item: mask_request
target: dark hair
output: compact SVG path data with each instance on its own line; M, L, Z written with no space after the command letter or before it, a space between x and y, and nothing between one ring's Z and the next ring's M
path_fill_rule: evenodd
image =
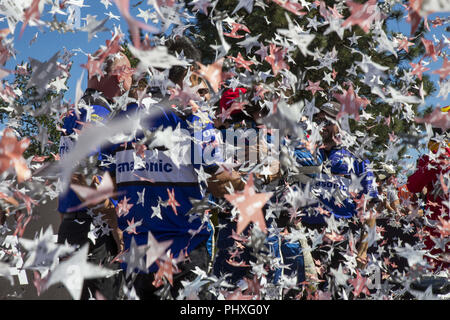
M182 51L184 56L188 59L193 60L192 64L196 70L197 66L196 61L201 62L201 52L197 49L189 38L179 36L174 39L167 40L166 45L169 54L174 55L176 51L179 55ZM173 66L169 71L169 79L176 84L180 84L184 79L187 73L187 68L180 66Z
M112 67L115 60L115 55L109 55L104 61L103 68L103 72L104 70L105 74L109 74L113 71Z
M438 128L434 127L433 126L432 131L435 135L442 135L443 132L441 128Z
M129 97L136 99L138 99L138 91L140 90L144 90L147 88L148 84L148 82L146 78L142 78L136 79L133 76L131 87L129 91Z

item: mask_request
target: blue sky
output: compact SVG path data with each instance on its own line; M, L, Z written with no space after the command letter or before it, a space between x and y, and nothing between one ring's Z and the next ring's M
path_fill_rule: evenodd
M85 53L92 53L99 49L100 45L105 45L105 41L110 38L115 25L120 27L123 33L126 34L128 29L127 25L121 17L120 21L113 19L109 19L104 26L112 31L98 33L97 37L88 42L88 33L79 31L74 33L59 33L56 31L51 31L47 27L43 29L46 32L42 32L36 27L27 26L21 38L19 38L21 23L16 26L14 37L14 46L18 53L15 58L11 58L5 67L10 69L14 69L15 65L24 62L28 62L28 56L43 62L48 60L58 51L63 52L63 46L70 50L81 48ZM74 99L76 83L80 78L84 69L80 66L87 62L87 56L79 52L75 52L75 56L72 57L73 65L71 70L71 74L66 85L69 89L65 95L66 100ZM110 5L107 10L100 1L85 1L89 7L83 7L80 9L82 19L88 15L97 15L97 20L101 20L107 17L105 13L111 12L115 15L120 16L119 12L114 4ZM49 21L53 20L51 14L47 13L42 16L42 20ZM30 47L30 42L37 32L39 32L37 40ZM68 17L57 14L58 21L65 21ZM84 73L82 88L86 87L86 73ZM137 9L131 9L134 16L139 13ZM2 28L8 27L4 21L0 26ZM46 10L50 10L50 6L45 6ZM86 21L81 20L81 27Z
M426 98L426 106L446 106L450 104L450 96L445 100L441 97L437 97L439 90L439 75L431 73L433 71L439 69L442 65L444 59L440 58L435 62L429 57L423 60L431 63L425 66L431 70L425 72L424 74L429 75L431 80L436 83L436 92ZM445 31L445 25L443 26L433 27L430 21L432 21L437 17L443 18L450 16L450 12L445 13L440 13L430 14L428 17L430 27L430 31L423 34L423 37L428 40L434 40L433 36L437 38L438 40L442 40L444 35L448 38L450 37L450 33ZM406 19L402 19L401 22L393 21L389 21L388 26L391 31L395 32L399 32L406 36L410 37L411 31L411 25L404 20ZM417 63L421 58L417 58L413 63ZM448 47L446 50L447 54L450 54Z
M81 32L60 34L56 31L51 31L47 27L40 31L37 27L27 26L21 39L19 38L20 30L22 25L20 22L16 27L14 38L14 46L17 51L16 59L12 58L7 62L5 67L10 70L22 62L28 62L28 58L31 57L42 62L48 60L58 51L62 52L63 46L70 50L81 48L80 49L87 53L92 53L96 51L100 45L104 45L106 40L111 38L111 31L97 33L97 37L88 42L88 36L87 32ZM74 100L76 83L80 78L84 69L80 66L88 61L86 55L80 52L75 52L71 74L68 80L67 86L69 89L65 95L65 100ZM85 1L87 6L81 8L81 17L86 17L88 14L97 16L96 20L101 20L108 16L104 14L110 12L115 15L121 16L115 4L109 5L107 9L100 1ZM400 23L394 22L388 24L391 30L402 33L408 37L410 34L410 24L405 22L404 18ZM439 106L444 106L450 104L450 99L444 101L442 97L437 98L438 90L433 95L426 98L426 105ZM108 20L105 25L110 31L114 30L114 25L119 26L124 33L128 34L128 26L122 17L119 21L112 19ZM431 69L425 73L430 75L432 80L438 82L438 75L430 73L442 65L442 57L435 63L428 57L425 61L432 61L427 67ZM442 35L445 31L445 26L434 28L430 26L432 31L425 34L425 38L432 40L434 34L438 39L442 39ZM132 7L138 1L130 1L131 3L131 14L135 17L139 13L138 8ZM445 13L433 14L429 16L429 21L433 20L436 16L445 17L449 15ZM44 13L41 20L52 21L52 16L48 13ZM142 1L139 7L143 10L150 8L146 1ZM30 45L30 42L38 31L39 32L37 41ZM65 21L68 17L58 14L57 16L59 21ZM81 88L85 88L86 84L86 72L84 75ZM0 28L6 28L8 23L0 21ZM50 6L46 5L44 11L45 12L49 10ZM80 24L84 25L85 21L83 19ZM138 20L143 21L143 19L137 18Z

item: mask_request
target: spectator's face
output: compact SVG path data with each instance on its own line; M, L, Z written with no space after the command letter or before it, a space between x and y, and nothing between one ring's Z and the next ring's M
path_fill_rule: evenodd
M125 56L120 56L122 57L116 59L113 64L112 69L112 74L116 76L119 83L123 83L122 84L124 91L126 91L130 90L132 82L132 70L131 65L127 57Z
M326 118L331 118L324 112L322 111L315 115L313 121L318 124L318 125L323 124L324 126L321 131L321 135L324 143L328 143L333 142L333 138L335 137L338 132L338 126L331 121Z
M394 174L393 176L392 174L388 176L387 181L389 185L394 185L395 183L395 179L396 181Z
M142 78L137 83L133 80L132 84L130 89L129 96L135 99L137 99L139 98L139 94L140 92L144 92L147 88L148 84L146 79Z
M199 89L197 91L198 94L207 101L210 99L210 95L208 87L204 81L201 81L199 87Z
M120 54L119 56L114 58L114 60L109 67L106 68L104 76L100 77L100 79L96 76L90 77L88 81L88 86L96 89L101 91L110 97L120 95L127 91L131 88L132 80L133 70L130 63L128 59L124 54Z
M196 87L197 89L197 94L201 97L206 101L208 101L209 100L211 96L210 95L209 89L207 85L203 79L195 75L192 75L190 79L191 81L192 87Z

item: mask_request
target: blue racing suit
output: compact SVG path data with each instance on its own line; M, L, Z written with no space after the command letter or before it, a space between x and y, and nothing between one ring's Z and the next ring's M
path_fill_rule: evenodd
M352 199L350 192L354 192L359 199L363 194L371 198L377 198L378 194L373 173L368 167L370 162L367 160L362 161L350 152L344 148L334 147L328 153L323 149L319 149L317 159L313 159L308 151L303 149L295 153L298 163L302 165L324 165L330 170L331 176L327 174L323 171L313 176L313 183L311 187L317 197L317 203L311 207L321 206L336 218L348 219L357 214L356 204ZM302 223L314 225L325 225L326 222L323 214L313 214L309 211L302 219ZM356 185L353 190L348 188L352 185ZM360 180L360 183L355 183L356 179Z
M241 247L237 256L232 253L233 248L237 249L235 245L235 238L231 237L237 226L237 222L231 219L230 206L224 211L219 213L219 222L220 228L218 232L217 245L217 254L216 252L213 268L213 273L218 277L227 273L231 275L228 279L232 283L236 283L246 277L251 279L250 269L251 271L250 262L255 262L255 257L249 247L244 244L243 246L237 245ZM266 247L273 255L273 256L282 260L284 265L288 266L283 272L281 268L277 268L269 272L269 279L276 284L280 279L282 272L286 275L297 274L297 284L305 280L303 258L300 244L297 242L294 243L286 241L281 235L271 235L266 238ZM241 233L245 236L249 236L251 228L251 224ZM256 123L247 121L251 128L256 129ZM266 220L267 225L272 225L273 217ZM268 134L266 142L271 143L272 137ZM276 194L269 201L276 202ZM234 128L238 129L239 125L235 123ZM226 133L223 129L221 134L225 135ZM246 141L247 146L250 141ZM265 212L266 207L262 209Z
M102 152L115 157L115 163L109 165L108 169L115 176L118 192L125 192L118 200L126 199L132 205L127 214L119 215L118 222L120 229L124 231L123 236L125 249L129 249L133 238L138 246L147 244L149 231L158 242L167 241L172 241L169 249L175 259L181 254L188 254L194 249L211 238L211 231L208 224L198 216L188 214L192 207L191 199L199 200L203 198L202 188L196 171L203 167L206 172L213 172L217 168L215 164L196 163L193 158L196 148L201 157L205 147L200 142L210 142L214 140L214 132L211 121L205 123L197 116L191 113L185 117L170 109L166 109L158 116L141 121L141 127L154 133L177 128L188 134L187 138L192 157L189 162L182 162L180 157L174 155L173 151L180 151L174 146L172 150L165 145L156 147L145 151L145 157L139 162L133 145L145 136L139 131L136 138L116 145ZM135 104L131 104L118 117L135 112L139 112L140 107ZM155 272L159 267L154 263L149 267L148 272ZM200 130L194 130L191 124L197 124ZM174 132L167 140L169 147L171 138L176 134Z

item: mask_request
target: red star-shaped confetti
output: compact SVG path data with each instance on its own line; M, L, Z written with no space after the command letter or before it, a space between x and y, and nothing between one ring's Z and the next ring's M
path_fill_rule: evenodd
M444 218L440 217L438 217L439 221L439 225L438 223L437 228L438 229L442 237L449 237L450 235L450 221L446 221Z
M229 108L227 109L222 110L222 111L219 116L220 116L222 122L224 122L226 119L231 118L231 113L232 115L233 111L243 110L246 104L247 106L248 102L249 101L244 101L240 102L236 101L237 102L233 102Z
M39 20L40 18L39 5L41 1L42 0L33 0L33 1L30 6L25 10L24 15L24 21L21 29L20 36L21 38L22 36L24 31L30 20L33 19Z
M403 50L407 52L409 52L409 47L415 44L411 42L408 41L410 40L406 37L403 38L399 40L397 50L399 51Z
M232 23L232 29L230 33L224 33L224 37L225 36L233 38L237 38L237 39L245 37L242 35L238 35L237 32L241 30L250 33L250 31L247 26L244 25L239 23Z
M364 32L368 33L371 25L373 21L381 18L379 11L375 10L377 5L376 0L371 0L367 2L362 4L350 1L347 1L346 4L349 8L351 13L350 17L346 19L342 25L344 27L355 25L359 25L364 31Z
M19 202L15 199L13 197L9 196L4 193L0 192L0 199L2 199L15 206L15 207L19 206Z
M367 287L367 283L369 279L364 277L360 274L359 270L356 270L357 276L357 277L351 280L348 280L353 287L354 288L353 293L355 297L357 297L362 293L366 294L367 296L371 295Z
M255 97L260 97L258 98L264 99L264 95L270 91L268 90L261 85L257 85L259 86L256 86L255 91Z
M176 201L175 196L174 189L171 190L167 189L168 194L169 198L167 204L171 206L173 211L174 211L175 215L177 215L177 209L176 207L181 205Z
M137 20L131 15L129 7L129 0L113 0L116 4L119 11L128 24L133 44L137 49L141 49L141 43L139 31L141 30L145 30L151 33L156 33L160 31L156 28L151 26Z
M446 130L450 128L450 113L448 112L442 112L439 108L435 108L432 113L428 115L423 118L415 118L415 121L419 123L428 123L432 124L432 126L436 127L441 128L444 130Z
M17 219L17 225L15 230L13 234L13 236L17 236L20 238L22 237L25 231L26 227L30 221L31 221L32 217L31 215L25 215L24 213L20 213L20 214ZM24 218L27 217L26 219Z
M237 233L239 234L246 228L249 223L253 222L257 223L259 227L263 232L267 232L266 225L263 214L262 209L266 203L270 198L272 196L272 192L266 193L256 193L254 188L254 184L253 175L250 176L244 189L242 192L238 192L233 194L225 195L226 200L227 200L239 209L240 215L237 224Z
M335 79L336 79L336 77L338 73L339 72L334 71L336 70L334 68L332 71L332 78Z
M284 69L289 70L289 65L285 62L284 57L286 54L288 49L286 48L284 49L280 47L275 46L274 44L270 44L270 55L265 57L265 61L266 61L271 65L273 73L276 76L279 72L279 71Z
M422 79L422 73L426 71L430 70L430 69L423 66L421 62L420 60L417 64L411 63L410 64L413 68L412 72L410 73L414 75L415 74L421 81Z
M134 216L131 220L127 220L128 228L127 226L126 230L128 234L137 234L135 235L139 234L136 232L136 228L137 226L134 220Z
M320 80L316 82L311 82L313 81L308 80L308 87L305 88L306 90L311 91L312 95L314 96L317 91L323 91L323 90L320 86Z
M432 61L437 61L437 57L438 53L436 49L436 48L431 40L426 40L428 39L421 38L421 40L426 50L425 57L430 57L434 60Z
M347 90L343 89L343 94L336 94L332 95L341 103L341 109L338 115L337 114L337 119L339 119L345 114L354 115L356 121L359 121L359 110L361 107L365 108L369 103L369 99L359 97L354 91L352 86Z
M245 68L246 70L251 71L250 65L253 65L254 63L255 62L245 60L242 56L240 52L239 52L237 57L228 56L236 63L238 68L241 67Z
M445 57L443 63L442 67L438 70L433 71L432 73L435 74L439 74L441 80L444 79L450 75L450 64L447 58L448 57Z
M138 155L141 159L145 159L145 151L148 149L146 145L142 144L134 143L132 143L133 148L135 149L136 155Z
M133 206L133 204L127 202L131 199L130 198L124 197L118 204L116 208L116 212L118 217L125 216L129 213L129 211Z
M13 166L16 172L18 182L23 182L31 177L31 172L27 166L26 162L22 155L23 153L28 147L30 143L30 138L25 138L18 142L13 130L10 128L6 128L3 133L3 137L0 143L0 174L7 170Z
M10 32L9 28L5 28L7 29L0 29L0 65L4 66L6 62L12 55L12 53L10 49L7 45L6 47L3 42L4 37L6 37ZM19 70L23 70L18 67L18 68L16 72L19 72Z
M305 12L299 11L304 8L303 7L301 4L287 0L271 0L275 3L279 5L288 11L298 16L302 16L308 14Z
M28 215L32 216L31 215L32 211L32 205L37 205L38 203L37 201L32 199L31 197L27 195L22 193L22 192L17 191L13 194L17 197L15 198L19 198L23 200L25 204L25 206L27 210Z
M410 0L408 5L407 6L408 13L406 21L410 22L411 24L411 34L415 33L420 22L422 17L419 13L420 9L421 9L422 3L423 0Z
M152 283L156 288L164 284L163 278L166 278L169 283L173 286L173 279L174 267L172 262L173 258L173 255L171 254L169 259L166 259L162 261L158 260L156 262L159 268L155 275L153 283Z
M37 291L37 295L40 296L40 295L44 290L45 292L47 282L47 278L42 278L40 272L39 272L35 270L33 272L34 279L33 277L33 284L35 287Z
M106 48L103 50L99 50L94 53L94 55L88 55L88 62L80 66L88 70L89 77L94 77L92 76L98 75L103 76L102 65L107 57L114 54L118 53L121 49L119 42L121 38L121 34L116 34L111 40L106 40Z

